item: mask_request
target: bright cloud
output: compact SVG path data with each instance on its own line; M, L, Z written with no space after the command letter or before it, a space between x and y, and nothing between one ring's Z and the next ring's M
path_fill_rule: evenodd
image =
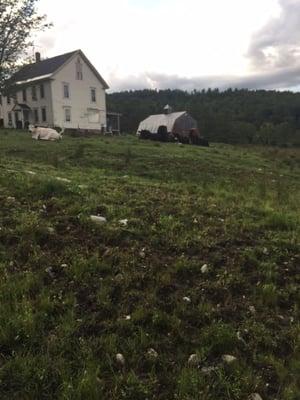
M300 0L294 0L168 0L86 0L82 2L72 2L65 0L40 0L40 10L48 15L48 19L54 23L54 28L38 36L36 40L37 49L46 57L81 48L108 82L113 90L149 87L176 87L189 89L205 87L225 87L229 85L256 87L258 84L267 87L289 87L289 81L281 68L285 68L292 78L291 84L295 84L299 43L300 37L297 30L300 20ZM289 66L288 60L294 61Z

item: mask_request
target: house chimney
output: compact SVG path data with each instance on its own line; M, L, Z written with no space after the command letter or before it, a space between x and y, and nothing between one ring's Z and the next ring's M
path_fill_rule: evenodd
M36 52L35 55L36 63L40 62L41 60L41 56L40 52Z

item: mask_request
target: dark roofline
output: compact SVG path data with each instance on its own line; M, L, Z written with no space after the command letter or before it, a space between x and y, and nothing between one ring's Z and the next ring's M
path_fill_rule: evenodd
M58 71L64 67L73 57L80 55L86 63L94 73L105 89L109 88L108 84L105 81L93 65L81 50L79 49L74 51L62 54L61 55L49 58L36 63L29 64L23 67L12 76L10 83L12 85L16 82L22 82L23 84L27 84L26 80L31 79L37 78L41 75L41 80L47 79L51 79L51 76L55 75ZM47 75L52 75L46 78L43 78L43 74L42 69L38 69L39 73L29 73L29 78L26 79L26 74L28 77L28 73L26 70L30 70L30 66L34 69L39 66L43 67L43 63L48 64L57 60L58 59L62 59L62 62L58 64L56 68L52 68ZM23 76L21 75L23 71Z

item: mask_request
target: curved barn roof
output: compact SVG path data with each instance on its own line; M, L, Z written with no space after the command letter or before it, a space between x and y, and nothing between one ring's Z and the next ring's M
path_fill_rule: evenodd
M186 114L186 110L181 112L176 112L168 114L164 114L152 115L147 118L140 123L138 128L138 132L143 131L141 130L146 130L152 133L157 133L159 127L162 126L166 126L168 131L168 132L172 132L175 123L178 118Z

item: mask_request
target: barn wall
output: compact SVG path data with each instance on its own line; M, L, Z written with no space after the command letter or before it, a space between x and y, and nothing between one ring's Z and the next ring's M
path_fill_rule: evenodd
M198 125L196 120L189 115L185 114L177 119L175 122L172 133L175 134L183 135L187 135L188 136L191 129L198 129Z

